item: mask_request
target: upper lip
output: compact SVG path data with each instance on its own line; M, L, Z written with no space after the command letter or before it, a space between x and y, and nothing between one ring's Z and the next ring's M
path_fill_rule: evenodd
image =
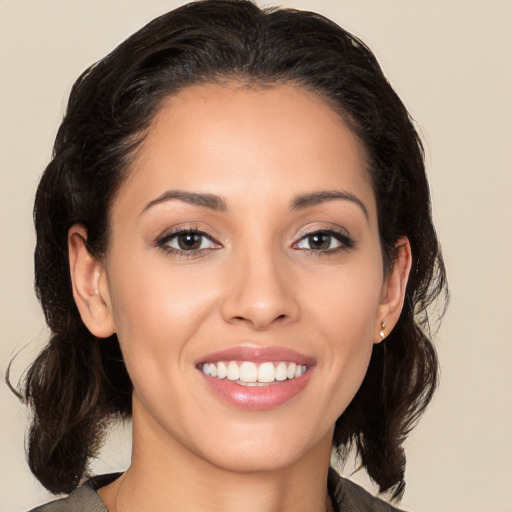
M214 363L222 361L250 361L255 363L272 362L293 362L301 365L312 366L315 362L314 358L288 348L276 346L266 347L260 347L241 345L210 353L200 358L197 362L198 365L204 363Z

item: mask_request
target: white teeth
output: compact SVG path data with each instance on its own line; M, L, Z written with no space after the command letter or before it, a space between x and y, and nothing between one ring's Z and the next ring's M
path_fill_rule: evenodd
M287 367L285 363L283 362L279 362L276 368L276 380L279 381L283 381L287 379Z
M269 383L275 381L275 369L274 364L270 362L265 363L261 364L258 370L258 382L263 383Z
M249 383L257 382L258 375L258 371L256 365L252 362L245 361L241 364L240 369L240 378L239 380L244 382Z
M225 364L226 363L220 362L218 363L217 364L217 377L220 379L222 379L226 377L227 375L227 368Z
M202 370L204 374L221 379L227 378L228 380L235 381L239 384L247 386L264 386L275 381L283 381L300 377L307 371L308 367L291 362L278 362L280 363L267 362L261 363L258 367L256 363L249 361L244 361L239 364L233 360L228 362L208 363L202 364Z
M239 366L238 366L236 362L231 362L228 364L227 371L227 379L232 381L239 380L240 376Z

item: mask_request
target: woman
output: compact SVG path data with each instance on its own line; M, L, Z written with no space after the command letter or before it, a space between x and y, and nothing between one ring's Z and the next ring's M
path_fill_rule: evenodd
M328 469L333 445L341 458L354 446L370 477L394 499L403 494L405 461L402 443L431 398L437 381L437 359L428 334L427 308L445 287L444 269L432 221L421 144L404 106L385 79L372 53L357 39L320 15L287 10L262 10L246 1L214 0L186 5L153 21L88 70L76 82L55 145L53 158L41 179L35 203L37 292L52 332L50 343L29 370L23 395L34 413L29 439L29 464L36 477L52 492L71 495L37 510L153 510L394 510ZM133 417L132 463L124 474L99 476L78 487L110 421Z

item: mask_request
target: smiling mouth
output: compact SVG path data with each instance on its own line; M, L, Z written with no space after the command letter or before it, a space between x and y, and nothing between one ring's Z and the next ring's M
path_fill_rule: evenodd
M220 380L226 379L242 386L255 386L262 387L281 382L298 378L305 374L308 370L308 366L286 361L276 362L269 362L255 363L251 361L220 361L216 363L202 363L197 367L206 375Z

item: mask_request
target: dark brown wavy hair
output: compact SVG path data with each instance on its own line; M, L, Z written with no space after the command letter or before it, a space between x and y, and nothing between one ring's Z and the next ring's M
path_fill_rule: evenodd
M444 266L432 221L429 190L424 167L423 149L411 117L383 74L373 54L360 40L319 14L286 9L262 9L246 0L207 0L188 4L157 18L118 46L112 53L86 70L73 85L66 114L56 137L53 156L40 181L33 210L38 241L35 250L35 288L52 334L48 344L29 369L19 392L33 411L27 445L30 469L46 488L55 493L70 492L87 473L89 462L101 445L102 437L112 420L130 417L132 385L125 367L116 335L99 340L85 328L74 301L70 281L66 236L71 225L79 223L87 227L89 252L96 258L102 258L109 243L109 210L116 193L130 169L130 162L163 99L190 85L235 80L252 85L293 84L317 93L341 114L366 149L376 198L384 265L390 268L395 256L395 242L405 234L411 243L413 263L400 320L385 342L375 345L366 377L352 402L337 422L333 441L341 456L355 446L363 466L382 491L397 499L403 493L405 462L403 442L432 397L438 378L438 361L431 341L428 308L439 295L447 296Z

